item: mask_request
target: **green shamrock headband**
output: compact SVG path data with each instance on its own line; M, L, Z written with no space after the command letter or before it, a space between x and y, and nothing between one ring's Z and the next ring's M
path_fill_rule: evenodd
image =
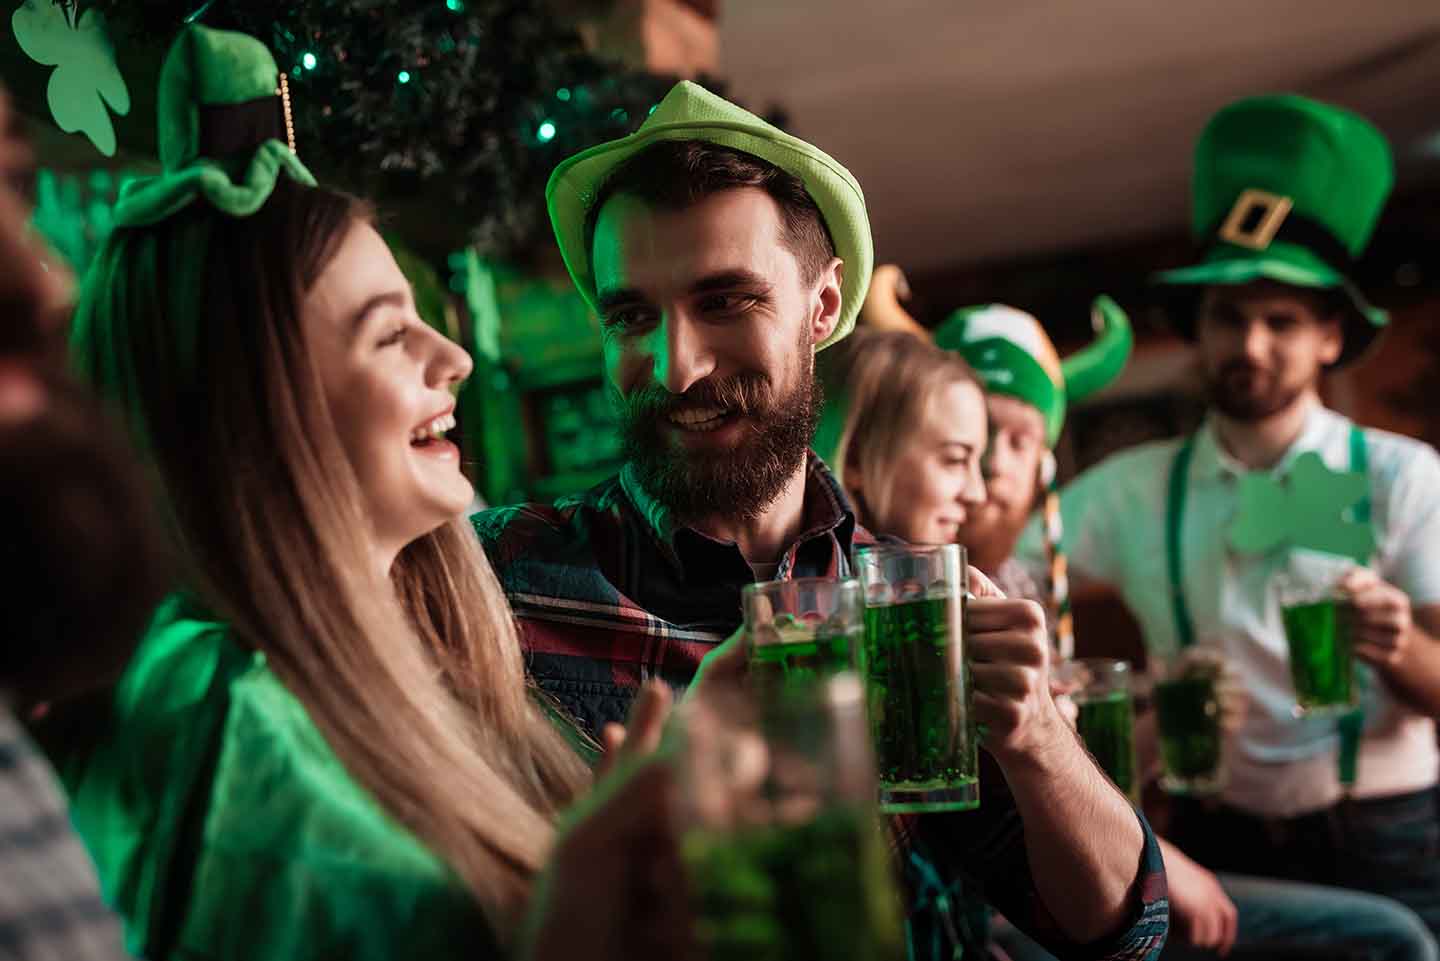
M288 84L265 45L247 35L192 25L185 28L171 46L161 71L157 103L159 152L163 174L130 183L115 207L115 224L121 227L147 226L166 219L201 197L217 210L239 218L257 213L272 193L282 172L301 185L316 187L316 181L295 153Z

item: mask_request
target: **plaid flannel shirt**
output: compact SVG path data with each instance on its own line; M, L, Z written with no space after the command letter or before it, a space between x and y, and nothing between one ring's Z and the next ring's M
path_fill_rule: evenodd
M737 547L676 523L668 511L645 493L628 465L619 475L578 496L555 502L496 508L474 515L472 521L519 621L533 678L595 736L606 722L623 723L639 684L656 677L681 690L690 682L703 656L741 626L740 589L756 577ZM1157 956L1169 923L1162 859L1151 830L1140 817L1146 841L1133 892L1134 905L1126 929L1101 943L1080 946L1067 941L1041 902L1031 875L1019 813L998 766L982 751L982 804L973 812L892 819L910 898L910 936L913 958L952 958L985 945L986 900L1043 944L1065 957L1139 961ZM859 524L838 484L817 456L809 456L801 533L781 557L776 578L848 575L850 549L876 542Z
M0 702L0 959L19 961L114 961L127 958L119 919L102 901L95 867L70 821L66 806L51 769L10 712Z

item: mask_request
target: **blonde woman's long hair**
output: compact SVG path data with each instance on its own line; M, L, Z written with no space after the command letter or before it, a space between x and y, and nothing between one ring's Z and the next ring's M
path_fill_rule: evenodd
M938 395L954 382L970 383L981 389L975 374L964 360L908 330L868 328L861 326L844 341L819 356L817 364L832 418L840 425L832 449L819 451L855 504L862 525L881 533L893 528L895 470L903 451L933 412Z
M348 771L457 873L502 934L509 930L552 841L552 819L588 784L588 771L553 719L538 706L526 679L515 625L499 584L462 517L409 544L391 568L392 591L376 589L360 489L335 432L315 365L307 352L299 305L348 232L371 214L353 198L282 181L263 209L252 218L230 219L199 203L155 226L116 230L97 259L78 306L72 345L79 368L117 407L151 466L194 592L246 643L263 652L278 677L298 698Z

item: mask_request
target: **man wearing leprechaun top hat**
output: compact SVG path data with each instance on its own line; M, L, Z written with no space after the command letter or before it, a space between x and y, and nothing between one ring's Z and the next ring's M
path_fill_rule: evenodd
M1392 158L1382 134L1353 113L1293 95L1243 99L1216 114L1197 143L1193 189L1193 230L1206 248L1202 263L1158 275L1178 331L1194 342L1209 393L1210 415L1195 435L1122 453L1081 475L1062 492L1065 544L1075 572L1115 584L1142 626L1152 662L1205 646L1220 650L1245 680L1249 704L1241 727L1227 742L1228 781L1218 798L1178 800L1173 838L1184 851L1210 868L1360 888L1399 899L1440 930L1440 868L1435 715L1440 714L1440 458L1424 443L1357 426L1322 405L1317 387L1324 372L1359 360L1387 321L1350 280L1352 260L1364 251L1392 184ZM1283 575L1301 573L1319 586L1332 576L1352 626L1356 709L1336 717L1299 716L1278 587Z
M872 543L825 465L807 451L820 407L813 354L849 333L869 283L873 251L863 195L853 176L831 157L691 83L678 83L635 134L569 158L553 174L546 194L556 237L572 278L601 320L606 376L621 414L627 461L617 477L553 505L526 505L476 514L475 525L520 621L536 682L611 746L642 680L656 678L682 688L702 673L716 680L741 670L740 590L758 579L847 575L851 547ZM1042 941L1068 956L1141 958L1158 951L1167 922L1163 875L1152 833L1084 753L1051 699L1043 670L1047 640L1037 604L1004 598L976 573L981 598L970 603L967 642L976 656L977 711L988 725L979 811L925 816L894 824L910 891L912 956L945 957L982 942L950 910L979 891Z

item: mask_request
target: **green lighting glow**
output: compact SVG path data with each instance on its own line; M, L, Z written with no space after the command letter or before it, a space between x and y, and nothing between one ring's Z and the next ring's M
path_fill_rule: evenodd
M610 114L611 119L620 123L624 123L628 121L629 117L628 110L617 106Z
M557 130L555 124L548 120L541 123L537 130L537 139L542 143L548 143L556 136Z
M302 66L308 70L314 70L318 64L318 58L313 52L305 52L302 57Z
M465 8L464 0L446 0L446 7L453 12L463 12Z
M572 94L568 87L561 87L556 91L555 95L557 99L563 102L567 102L571 100Z
M401 70L398 75L398 81L402 84L406 84L410 82L412 78L410 72L407 70Z

